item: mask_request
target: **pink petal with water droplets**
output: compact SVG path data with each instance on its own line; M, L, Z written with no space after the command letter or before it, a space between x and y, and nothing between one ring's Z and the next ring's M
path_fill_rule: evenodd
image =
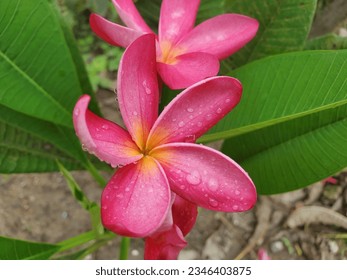
M155 39L154 35L148 34L140 37L133 42L125 51L121 60L118 73L118 100L123 120L130 134L139 147L143 148L148 136L150 130L158 116L158 111L159 93L156 66L156 62Z
M161 6L159 22L159 41L169 41L174 44L184 35L190 31L194 26L196 16L200 2L200 0L163 0Z
M178 195L176 195L174 203L172 207L172 211L173 219L174 224L178 226L181 230L183 235L186 236L191 230L195 224L198 212L197 207L197 205L190 202L184 199Z
M115 167L119 165L123 165L138 161L143 155L139 152L138 148L131 138L128 132L113 122L106 120L97 116L87 109L90 100L90 96L84 94L78 101L75 106L73 116L73 121L75 130L84 148L88 150L91 153L96 155L99 159L108 163Z
M136 39L145 33L136 30L125 27L109 21L100 16L96 14L91 14L90 19L90 25L92 30L102 39L112 45L126 47Z
M101 210L102 222L106 228L118 234L133 237L145 237L150 235L158 229L166 218L170 205L170 190L168 182L164 172L160 165L153 158L147 157L135 164L131 164L119 169L114 175L102 193L101 204Z
M235 78L219 76L207 79L188 88L180 94L164 109L151 130L147 145L150 149L161 144L173 142L193 142L208 130L220 120L236 106L240 100L242 92L242 87L239 81Z
M214 56L207 53L199 52L193 52L191 53L187 53L180 55L175 58L175 63L168 63L158 62L157 65L158 71L163 81L167 85L172 89L179 89L186 88L208 77L211 77L217 75L219 70L219 63L218 59Z
M180 252L187 244L184 238L180 229L174 224L170 230L163 233L146 238L145 241L144 260L176 260Z
M212 54L218 57L218 59L224 59L237 51L250 41L256 34L259 25L256 20L246 16L235 14L223 14L205 21L196 27L182 38L178 45L187 49L191 52L204 52Z
M220 152L201 145L186 143L173 143L163 145L156 148L151 152L151 156L157 159L163 168L169 180L171 188L177 194L183 198L202 207L216 211L233 212L241 212L251 209L255 204L257 195L254 184L246 172L235 162Z
M128 27L142 32L149 33L153 33L141 16L137 9L136 8L133 2L133 0L112 0L113 4L114 5L116 9L118 14L122 20Z

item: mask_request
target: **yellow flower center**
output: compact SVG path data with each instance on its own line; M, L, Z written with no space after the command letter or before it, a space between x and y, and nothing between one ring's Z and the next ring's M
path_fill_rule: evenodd
M158 60L160 62L167 64L176 64L177 62L177 56L181 55L184 51L184 49L180 47L174 46L168 41L164 41L160 43L161 55Z

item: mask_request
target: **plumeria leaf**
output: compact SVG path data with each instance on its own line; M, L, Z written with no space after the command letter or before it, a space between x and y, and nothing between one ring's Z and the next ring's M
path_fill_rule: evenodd
M50 258L54 254L60 250L60 246L52 244L31 242L15 239L0 236L0 260L45 260Z
M346 37L342 37L335 34L328 34L323 36L312 39L307 41L305 45L305 49L310 50L330 50L347 49L347 39Z
M240 51L236 53L229 59L223 62L222 72L226 73L233 68L238 67L252 61L266 56L285 52L301 50L304 46L307 36L311 26L316 4L316 0L286 0L280 1L266 0L262 1L246 0L225 0L225 12L232 13L237 13L247 15L258 20L260 24L256 37Z
M244 86L243 96L239 105L207 134L199 140L203 141L231 138L224 143L223 151L234 159L244 167L254 181L258 192L265 194L284 192L302 187L327 177L347 166L346 142L347 108L347 51L312 51L279 55L254 62L235 71L231 74L239 79Z
M80 187L69 171L58 161L57 163L60 171L61 173L64 177L71 192L73 196L85 210L90 210L90 209L93 205L93 203L89 200Z
M83 152L72 128L72 109L77 99L82 92L91 90L87 75L70 30L66 26L60 18L52 1L37 0L28 2L4 0L0 4L0 111L1 141L0 171L5 173L12 172L45 172L58 170L54 159L58 159L69 169L80 169L87 159ZM91 107L98 112L96 102L92 102Z

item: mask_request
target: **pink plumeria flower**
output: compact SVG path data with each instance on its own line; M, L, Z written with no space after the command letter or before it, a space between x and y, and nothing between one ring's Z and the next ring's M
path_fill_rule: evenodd
M158 230L150 236L145 239L145 248L144 259L159 260L157 259L166 260L172 260L177 259L181 250L186 247L187 243L184 237L189 233L195 224L198 212L196 205L182 198L174 193L172 195L174 202L165 220Z
M264 248L260 248L258 251L258 260L271 260L271 259L268 254L266 250Z
M171 198L171 190L185 199L204 208L220 211L245 211L254 206L256 199L256 191L253 183L245 171L227 156L210 148L191 143L215 124L233 108L240 100L242 88L238 80L230 77L216 77L207 79L192 86L181 93L168 105L158 118L158 107L159 93L155 60L155 37L150 33L137 39L127 48L121 60L118 75L118 86L117 91L120 110L127 131L116 124L95 115L87 109L90 97L84 94L75 105L73 121L76 132L84 147L99 158L115 167L120 166L103 191L101 202L101 213L104 226L114 232L131 237L148 237L160 227L169 211Z
M163 0L161 7L156 52L157 67L162 80L172 89L178 89L185 88L205 78L217 75L219 68L219 60L225 59L248 43L255 35L258 29L258 22L254 19L238 14L223 14L210 19L194 27L195 20L200 2L199 0ZM137 10L132 0L112 0L114 5L120 17L127 27L113 23L96 14L91 14L90 21L91 28L98 36L112 45L126 47L137 38L145 33L154 33L145 22Z
M336 185L338 182L339 181L335 178L331 176L332 177L329 177L323 180L322 182L326 184L329 184Z

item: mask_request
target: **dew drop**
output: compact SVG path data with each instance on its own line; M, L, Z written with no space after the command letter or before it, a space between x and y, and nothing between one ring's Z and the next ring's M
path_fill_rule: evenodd
M130 191L130 188L126 187L128 188L125 188L125 191L128 192Z
M102 124L102 129L106 130L110 127L106 124L104 124L103 126Z
M239 190L235 190L235 195L240 195L240 191Z
M202 122L198 122L197 125L198 127L202 127L203 123Z
M229 103L231 100L229 98L225 100L225 103Z
M193 115L191 115L190 114L189 119L193 119ZM192 123L191 125L193 125Z
M82 150L87 151L87 147L84 145L86 144L82 144Z
M216 111L217 114L220 114L222 111L221 107L220 109L219 107Z
M107 210L109 208L106 206L102 206L102 207L103 210Z
M189 107L188 109L187 107L187 111L190 113L191 113L195 110L194 109Z
M237 205L235 205L231 208L235 211L239 210L239 206Z
M211 198L210 197L208 202L210 206L215 208L216 207L218 206L218 201L214 200L216 199Z
M209 113L206 117L207 120L211 120L212 119L212 115L210 114Z
M189 183L193 185L198 185L201 181L200 173L199 172L195 170L196 171L194 171L187 175L186 179L188 182Z
M178 187L182 190L186 189L185 188L185 185L181 185Z
M134 116L137 116L138 114L135 110L133 113Z
M74 115L77 117L79 115L80 111L77 107L74 111Z
M145 79L142 84L145 90L146 94L150 95L152 93L150 88L148 87L147 82Z
M187 135L189 136L185 137L184 141L188 143L194 142L196 139L195 135Z
M179 122L178 126L181 127L183 127L185 123L182 121L180 122Z
M215 191L217 190L219 186L218 181L214 178L210 178L210 180L208 182L208 187L211 191Z
M174 118L173 117L172 122L176 122L176 119Z

